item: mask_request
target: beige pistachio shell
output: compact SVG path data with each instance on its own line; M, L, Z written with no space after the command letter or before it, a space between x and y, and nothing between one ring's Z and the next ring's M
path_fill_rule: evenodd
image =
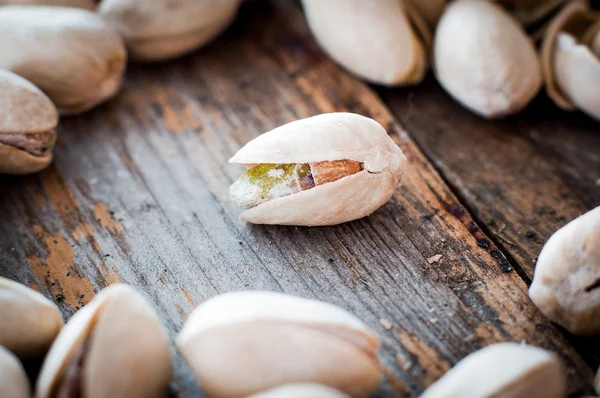
M41 294L23 285L5 278L0 277L0 333L0 344L21 358L32 358L41 356L46 352L61 329L63 324L61 313L55 305Z
M538 92L542 83L541 69L534 46L516 20L496 4L487 1L473 0L458 0L449 4L437 27L434 44L435 71L440 84L458 101L475 113L486 118L496 118L516 113L528 105Z
M27 5L40 6L38 5L51 6L76 7L90 10L94 10L96 6L96 0L0 0L0 6L5 5Z
M564 398L566 394L566 373L556 355L540 348L523 344L511 343L496 343L471 354L459 362L448 372L426 390L419 398L472 398L491 397L514 398Z
M347 159L363 163L364 169L357 173L333 182L291 195L271 200L242 212L240 218L249 222L259 224L301 225L306 226L333 225L361 218L370 214L389 200L399 183L406 167L406 159L400 148L395 144L381 125L372 119L352 113L328 113L292 122L265 133L246 144L229 162L250 165L264 163L306 163L322 161Z
M9 71L0 69L0 108L4 114L0 121L0 173L23 174L37 172L48 166L52 160L52 147L39 153L33 153L24 149L25 145L17 146L19 140L14 138L18 136L21 140L29 135L40 133L45 133L49 135L53 145L56 134L54 130L58 122L58 116L56 108L46 95L28 81Z
M130 58L139 61L158 61L176 57L189 52L207 43L215 38L229 26L237 13L241 0L155 0L149 1L127 0L103 0L100 4L98 11L106 20L118 30L125 39L129 52Z
M529 295L532 300L545 315L553 321L560 324L573 333L578 334L600 334L600 271L600 239L600 206L593 210L572 221L554 233L545 245L538 259L532 284L529 291Z
M58 389L75 355L83 349L80 376L77 380L81 396L88 398L103 397L158 397L164 394L172 372L168 338L156 314L144 298L131 287L121 284L114 284L100 292L91 302L72 317L54 343L44 363L37 383L36 398L55 398Z
M31 396L29 382L24 370L20 362L13 354L0 345L0 397L5 398L28 398Z
M354 74L371 82L386 85L406 85L419 83L423 78L427 70L427 47L412 24L408 9L409 4L402 0L379 0L375 2L360 0L301 0L309 26L318 43L336 62Z
M298 384L292 384L274 388L260 393L251 395L247 398L349 398L351 397L339 391L327 386L310 383L300 383Z
M46 93L55 104L61 114L72 114L84 111L114 96L121 86L122 75L125 67L126 54L122 39L95 13L77 8L40 6L0 6L0 68L8 69L30 81Z
M377 389L380 379L380 371L377 356L380 340L367 326L351 314L335 306L317 301L272 292L246 291L225 294L212 299L199 306L191 315L177 339L176 343L182 354L191 366L208 397L243 397L283 385L294 383L315 383L329 386L354 397L367 397Z

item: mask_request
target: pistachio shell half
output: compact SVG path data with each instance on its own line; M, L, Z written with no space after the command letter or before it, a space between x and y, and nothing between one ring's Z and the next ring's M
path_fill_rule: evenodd
M56 108L47 96L31 83L19 76L9 71L0 69L0 107L4 115L0 120L0 173L19 174L33 173L42 170L50 164L53 156L52 152L56 138L56 128L58 121L58 116Z
M2 346L0 346L0 396L3 398L28 398L31 396L29 382L24 370L21 364L17 358Z
M129 53L131 59L142 61L160 61L183 55L207 43L215 38L227 28L233 20L242 0L155 0L149 1L127 0L102 0L97 11L112 25L116 28L125 39Z
M566 378L564 369L556 355L540 348L523 344L511 343L496 343L471 354L459 362L448 372L425 391L419 398L472 398L491 397L514 398L562 398L566 396Z
M21 358L31 358L43 355L63 326L62 316L56 305L39 293L23 285L5 278L0 277L0 333L0 344Z
M172 372L168 338L156 314L146 300L131 287L121 284L114 284L101 291L91 302L73 316L59 335L46 358L37 382L36 398L84 397L88 398L105 397L158 397L164 394Z
M289 194L274 198L267 196L268 201L262 201L265 191L274 188L264 184L257 188L258 180L270 177L275 185L292 184L283 172L263 167L263 171L270 174L252 172L241 178L251 183L253 175L255 186L237 183L231 186L232 200L240 204L261 202L241 213L240 218L252 223L313 226L338 224L367 216L385 203L396 190L406 167L406 159L400 148L395 144L381 125L373 120L353 113L328 113L292 122L265 133L246 144L229 162L248 165L278 165L309 164L311 175L314 185L306 189L290 190ZM239 196L259 194L260 198L244 199ZM325 173L329 178L318 180ZM245 186L248 190L238 189Z
M5 5L29 5L38 6L42 5L47 6L53 6L74 7L86 9L90 10L94 10L96 6L96 0L0 0L0 6Z
M300 383L298 384L292 384L274 388L257 394L252 395L246 398L350 398L349 396L339 391L327 386L310 383Z
M317 383L330 386L354 397L367 397L379 387L380 375L377 353L380 343L378 337L361 321L343 309L322 302L272 292L256 291L244 291L224 294L207 301L194 310L177 339L176 343L183 356L189 363L208 397L243 397L275 387L292 383Z
M423 78L428 68L427 39L418 37L424 33L430 35L427 25L423 23L415 26L412 19L420 14L410 12L410 4L403 0L379 0L375 2L360 0L301 0L309 26L318 43L336 62L354 74L371 82L386 85L406 85L419 83Z
M600 206L589 212L572 221L554 233L545 245L538 259L533 280L529 292L530 298L547 317L563 326L574 334L600 334L600 244Z
M434 44L435 72L440 84L458 101L475 113L486 118L496 118L516 113L528 105L538 92L542 84L542 75L535 48L518 22L503 9L491 2L476 0L459 0L451 3L446 9L437 27Z
M86 110L114 96L120 87L126 59L125 49L121 38L95 13L78 8L43 6L2 6L0 10L0 68L8 69L30 81L47 94L54 103L61 114L75 114Z

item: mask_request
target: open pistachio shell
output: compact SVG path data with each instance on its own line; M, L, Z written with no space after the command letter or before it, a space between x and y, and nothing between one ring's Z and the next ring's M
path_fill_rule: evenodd
M458 363L448 372L426 390L419 398L472 398L491 397L514 398L564 398L566 394L566 374L557 356L552 353L537 347L514 343L496 343L469 355Z
M600 206L572 221L554 233L545 245L538 259L533 280L529 292L530 298L547 317L563 326L574 334L600 334L600 265Z
M56 108L47 96L31 83L19 76L9 71L0 69L0 107L4 115L0 120L0 173L19 174L25 174L40 171L50 164L53 156L52 152L56 136L55 128L58 122L58 116Z
M94 10L96 6L96 0L0 0L0 6L5 5L27 5L38 6L42 5L47 6L53 6L74 7L86 9L90 10Z
M327 386L310 383L300 383L298 384L292 384L274 388L263 392L252 395L246 398L350 398L349 396L339 391Z
M500 7L488 1L472 0L456 0L448 6L437 27L434 44L435 71L440 84L458 101L478 115L488 118L496 118L516 113L528 105L538 92L542 84L541 69L534 46L516 20Z
M120 87L125 66L126 54L122 39L95 13L81 9L68 7L34 6L0 6L0 68L8 69L30 81L47 94L54 103L61 114L72 114L82 112L115 95Z
M362 163L362 171L313 188L265 202L242 212L240 218L251 223L312 226L337 224L361 218L370 214L389 200L399 183L406 166L406 159L400 148L395 144L381 125L372 119L352 113L328 113L292 122L265 133L246 144L229 162L250 165L267 163L280 164L305 163L340 160L345 159Z
M363 323L351 314L335 306L321 302L272 292L246 291L225 294L209 300L201 305L192 313L176 341L177 346L195 373L208 397L243 397L275 387L293 383L316 383L330 386L354 397L367 397L379 387L380 375L377 353L380 344L377 336Z
M21 358L31 358L41 356L46 352L61 329L63 324L61 313L55 305L41 294L23 285L5 278L0 277L0 344Z
M127 0L102 0L97 11L112 25L116 28L125 39L129 53L131 59L142 61L158 61L173 58L189 52L205 44L215 38L227 28L234 18L242 0L155 0L149 1Z
M41 398L84 397L88 398L103 397L159 397L165 393L172 371L168 339L154 311L143 297L129 286L121 284L114 284L103 290L87 305L74 315L57 338L44 362L37 384L36 397Z
M318 43L337 63L360 77L375 83L386 85L404 85L420 83L427 70L427 47L419 36L420 30L416 30L407 11L408 5L404 0L379 0L375 2L360 0L302 0L303 6L309 26Z
M31 396L29 382L24 370L18 359L6 349L0 345L0 397L5 398L28 398Z

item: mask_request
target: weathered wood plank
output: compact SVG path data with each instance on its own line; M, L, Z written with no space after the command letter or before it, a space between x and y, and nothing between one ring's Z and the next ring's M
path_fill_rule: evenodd
M508 340L525 341L556 351L565 361L570 373L570 392L590 392L591 370L559 332L528 301L526 284L470 216L433 167L371 89L335 67L312 43L298 8L281 4L277 7L259 3L247 5L233 28L213 45L189 57L163 65L134 66L129 71L125 90L117 99L81 117L62 120L55 164L40 175L23 178L0 177L0 251L4 254L0 274L33 286L58 302L66 317L88 302L98 289L119 280L139 288L155 306L173 337L195 305L219 293L243 289L268 289L322 299L352 311L374 328L383 338L382 361L389 379L381 396L414 396L465 355L491 342ZM368 115L384 124L411 161L410 171L394 198L373 215L362 220L330 228L299 228L249 225L237 220L238 210L228 201L228 187L242 170L225 162L239 147L262 132L286 122L322 112L346 110ZM181 396L198 396L197 389L179 360L174 393ZM441 261L431 264L426 259L440 253ZM391 322L393 328L387 330L382 319Z

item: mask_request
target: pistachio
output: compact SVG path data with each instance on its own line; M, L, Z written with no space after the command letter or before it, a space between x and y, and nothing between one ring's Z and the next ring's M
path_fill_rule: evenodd
M37 384L37 398L106 397L158 397L165 393L172 370L168 338L152 308L142 296L129 286L121 284L114 284L103 290L87 305L76 313L67 324L52 346L44 362Z
M349 396L341 392L330 387L311 383L301 383L297 384L292 384L274 388L248 397L246 398L350 398Z
M41 6L39 5L50 6L75 7L91 10L94 10L96 6L96 0L0 0L0 6L5 5L26 5Z
M31 358L43 355L50 346L63 325L61 313L55 305L41 294L23 285L5 278L0 277L0 333L0 344L21 358Z
M521 344L506 342L508 343L496 343L471 354L459 362L448 372L425 391L419 398L470 398L491 397L514 398L562 398L566 396L566 379L564 370L557 356L552 353L537 347Z
M58 116L56 108L46 95L28 81L11 72L0 69L0 108L3 112L4 117L0 118L0 173L21 174L36 172L48 166L52 160L52 152L56 136L55 128L58 122Z
M563 326L574 334L600 334L600 246L596 243L600 241L600 206L572 221L554 233L545 245L538 259L533 280L528 295L541 311L551 320Z
M475 113L486 118L497 118L515 113L527 106L540 89L542 82L542 75L535 48L517 21L504 10L491 2L475 0L459 0L451 3L446 9L437 27L434 44L435 72L440 83L454 98Z
M229 26L237 13L241 0L157 0L149 1L127 0L102 0L97 11L112 25L117 29L124 38L131 58L138 61L160 61L183 55L207 43L215 38Z
M431 34L425 21L411 3L404 0L380 0L373 2L358 0L301 0L309 26L318 43L336 62L354 74L372 82L385 85L404 85L417 84L423 79L428 67L427 51L431 41Z
M321 302L272 292L256 291L225 293L207 301L194 310L177 339L176 344L194 372L208 397L244 397L272 388L293 383L318 383L335 388L353 397L366 397L377 389L380 379L380 370L376 355L380 344L378 337L363 323L353 315L335 306Z
M49 96L61 114L72 114L82 112L115 95L120 87L125 64L126 53L122 40L97 14L83 9L64 7L40 6L15 6L0 6L0 68L8 69L32 82Z
M550 24L545 34L542 46L542 63L546 79L546 88L549 95L557 105L566 110L573 110L577 108L600 121L600 98L596 95L600 87L600 58L589 45L596 46L595 41L598 28L598 16L589 10L588 6L582 2L573 2L564 8Z
M0 396L3 398L28 398L31 396L29 382L24 370L21 364L17 358L2 346L0 346Z
M406 166L406 158L400 149L390 138L383 127L372 119L350 113L328 113L289 123L259 136L246 144L229 162L256 166L232 185L230 192L233 202L249 209L241 213L240 218L252 223L313 226L338 224L367 216L381 206L391 197L398 185Z

